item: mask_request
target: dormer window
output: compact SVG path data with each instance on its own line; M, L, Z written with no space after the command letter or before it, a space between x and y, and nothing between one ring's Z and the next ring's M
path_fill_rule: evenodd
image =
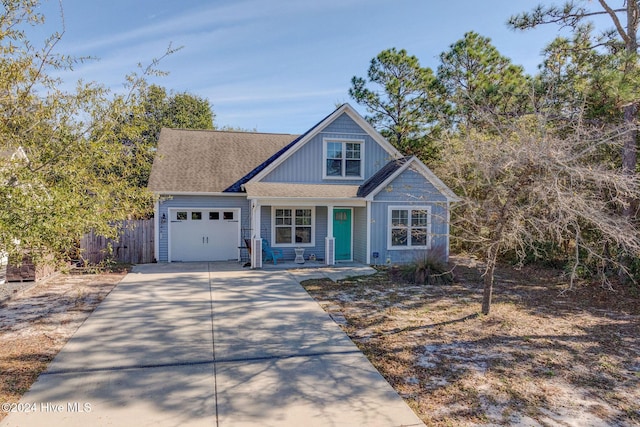
M348 140L324 139L324 179L363 179L364 173L363 169L364 149L364 140Z

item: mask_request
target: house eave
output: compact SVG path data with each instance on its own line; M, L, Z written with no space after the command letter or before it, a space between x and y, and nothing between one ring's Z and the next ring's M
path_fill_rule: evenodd
M260 181L312 139L323 132L325 128L335 120L339 116L344 113L352 119L372 138L382 147L387 151L392 158L399 158L403 155L377 131L357 112L350 105L345 103L320 123L316 125L312 132L305 135L272 163L267 166L247 182L258 182Z
M278 205L301 206L337 206L360 207L366 207L366 200L362 198L325 198L303 197L270 197L254 196L252 197L248 197L248 200L254 200L261 205Z
M374 201L376 195L392 182L400 175L408 169L411 165L415 163L419 169L421 174L445 197L448 203L458 202L462 200L450 189L425 165L414 156L413 157L392 174L365 197L365 200L370 201Z
M221 196L242 197L246 197L246 193L228 192L196 192L174 191L153 191L154 194L158 196Z

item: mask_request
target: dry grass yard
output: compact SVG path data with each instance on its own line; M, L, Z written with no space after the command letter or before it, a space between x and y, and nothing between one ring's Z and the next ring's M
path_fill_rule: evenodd
M40 374L89 315L124 276L126 272L119 273L74 275L58 275L16 296L0 306L0 394L0 403L18 402L21 397L30 387ZM0 410L0 421L8 414Z
M521 270L505 268L498 271L492 313L488 316L479 315L482 290L479 270L472 262L458 257L454 282L448 285L422 286L404 283L385 272L335 283L329 280L313 280L302 283L306 289L343 328L397 391L429 426L510 425L547 426L640 426L640 289L627 286L612 292L597 286L580 286L573 291L561 293L567 287L555 274L530 268ZM0 402L17 402L84 320L121 279L125 273L90 275L60 275L14 298L0 307Z
M640 426L640 289L627 286L614 292L595 286L584 285L570 292L561 293L566 287L555 274L530 268L519 270L503 268L497 274L492 313L488 316L479 315L482 295L480 272L470 261L458 258L453 285L421 286L394 281L384 272L368 277L354 278L337 283L327 280L304 281L305 288L338 323L428 426L515 425L542 426Z

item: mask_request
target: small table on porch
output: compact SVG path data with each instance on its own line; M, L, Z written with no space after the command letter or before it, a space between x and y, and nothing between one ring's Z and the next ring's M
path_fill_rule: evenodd
M304 253L305 249L303 248L296 248L294 249L296 256L294 262L300 264L304 264L305 262L304 257Z

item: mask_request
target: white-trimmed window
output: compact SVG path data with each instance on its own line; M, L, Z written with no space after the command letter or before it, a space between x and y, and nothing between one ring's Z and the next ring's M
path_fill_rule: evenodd
M429 249L431 245L431 207L427 206L422 207L412 206L390 206L388 209L388 249Z
M323 170L323 178L328 179L363 179L364 173L364 140L324 139L323 150L323 159L324 163Z
M271 244L274 246L300 246L302 247L315 245L315 212L313 207L272 207L272 240Z

